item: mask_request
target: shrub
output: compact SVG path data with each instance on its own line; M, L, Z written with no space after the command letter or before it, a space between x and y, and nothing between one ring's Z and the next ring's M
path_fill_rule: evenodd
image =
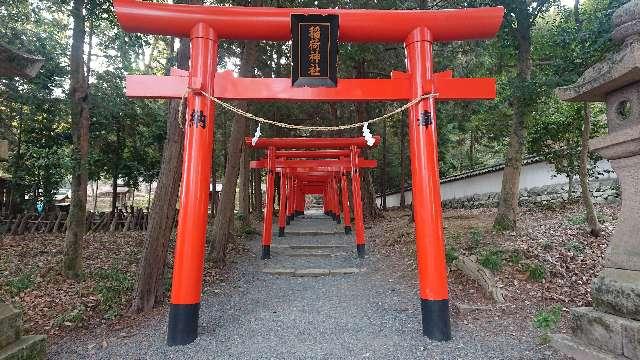
M503 252L500 250L488 250L483 253L479 260L480 265L492 271L496 272L501 270L503 266Z
M578 255L583 253L585 248L584 244L582 242L575 240L573 240L566 244L567 251L568 250L574 254Z
M56 325L61 325L74 326L81 322L85 317L86 308L81 305L76 308L61 315L55 320Z
M469 234L469 235L471 242L471 247L475 249L479 247L482 240L483 240L484 236L481 230L477 229L472 229Z
M113 319L118 315L122 306L133 290L134 282L130 276L117 268L113 267L106 270L99 270L94 273L95 284L94 289L101 300L100 307L106 313L104 318Z
M540 282L544 280L546 276L546 270L543 265L537 262L530 264L527 268L527 275L530 280L536 281Z
M509 262L514 265L517 266L524 260L524 257L522 253L518 250L512 250L509 256Z
M17 278L13 278L6 281L6 285L9 289L9 293L14 296L18 295L24 291L29 289L33 286L35 281L34 278L34 273L30 271L20 274Z
M458 259L458 256L456 248L453 246L447 246L445 250L446 261L447 265L451 265L454 261Z
M586 223L586 216L583 214L577 214L572 216L567 219L568 223L572 225L582 225Z
M559 305L555 305L551 307L540 311L536 313L533 319L533 323L534 327L541 331L540 342L543 343L548 343L550 339L549 334L552 330L556 328L561 318L561 313L562 309Z

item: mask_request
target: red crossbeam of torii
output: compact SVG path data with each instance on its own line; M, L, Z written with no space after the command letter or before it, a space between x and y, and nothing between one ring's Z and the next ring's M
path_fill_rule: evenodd
M304 195L319 192L318 186L322 188L325 210L325 214L332 216L335 221L340 222L340 200L338 196L339 188L342 193L342 211L345 215L345 233L351 233L350 216L346 183L347 175L351 174L352 182L353 204L356 228L356 249L359 257L365 257L365 241L359 168L375 168L378 163L374 160L367 160L360 157L360 148L367 146L364 138L260 138L254 144L252 138L245 138L245 143L248 147L267 149L266 159L251 162L250 167L256 169L267 169L267 198L264 215L262 243L262 259L270 259L270 247L272 239L272 223L275 188L275 173L280 172L280 195L279 236L284 236L285 226L304 211ZM316 183L311 187L304 182L312 176ZM373 146L379 145L381 137L375 136ZM342 149L348 150L316 150L319 149ZM286 151L281 149L299 149ZM315 150L299 150L301 149L317 149Z
M169 345L183 345L193 342L197 337L211 168L215 106L213 99L308 101L416 101L408 110L408 131L412 178L412 194L416 232L416 252L422 311L422 333L431 339L445 341L451 339L447 279L440 203L435 102L449 100L478 100L495 98L494 79L454 79L451 72L435 73L432 58L434 42L487 39L494 37L502 23L503 11L502 7L449 10L423 11L259 8L199 6L157 3L132 0L114 0L114 7L118 21L125 31L191 38L190 72L174 71L167 77L130 76L127 81L127 95L134 97L159 98L178 98L187 95L186 122L179 218L177 232L167 340ZM338 79L336 88L292 88L290 79L240 79L229 73L217 73L218 44L221 39L287 41L291 38L291 17L297 14L324 14L337 15L339 19L339 42L404 43L407 61L407 72L393 72L389 79Z

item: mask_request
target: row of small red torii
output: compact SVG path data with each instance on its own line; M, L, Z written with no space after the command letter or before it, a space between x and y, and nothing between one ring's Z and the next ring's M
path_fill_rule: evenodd
M197 338L204 263L204 253L212 156L215 104L210 98L259 101L408 101L432 94L409 108L408 128L412 181L412 196L416 233L416 251L422 315L422 332L431 339L445 342L451 338L447 279L439 185L435 101L494 99L496 94L495 78L463 79L453 78L451 72L435 74L432 55L434 42L486 39L494 37L501 26L504 11L502 7L468 9L423 11L259 8L199 6L144 2L136 0L113 0L118 21L125 31L190 38L190 72L174 71L170 77L134 76L127 78L127 96L142 98L181 98L189 88L186 114L189 119L185 132L181 192L170 305L167 343L171 346L191 343ZM393 72L389 79L339 79L336 88L293 88L290 79L261 78L239 78L228 72L217 73L218 45L220 39L245 40L290 41L291 35L291 18L293 14L331 14L339 16L339 41L357 43L404 43L407 59L407 72Z
M304 213L304 194L322 194L325 214L332 216L336 222L340 221L340 207L344 213L345 233L351 233L351 218L348 198L347 175L351 176L356 246L358 257L365 258L365 240L359 168L375 168L378 163L374 160L367 160L360 157L360 148L367 146L365 139L359 138L260 138L254 143L250 137L245 139L246 146L267 150L266 160L251 161L251 169L267 169L266 194L262 241L262 259L269 259L272 236L272 225L275 188L275 173L280 172L279 236L284 236L286 225L296 216ZM370 146L377 146L380 142L380 137L374 137L374 143ZM339 200L338 193L343 194ZM287 151L282 149L298 149Z

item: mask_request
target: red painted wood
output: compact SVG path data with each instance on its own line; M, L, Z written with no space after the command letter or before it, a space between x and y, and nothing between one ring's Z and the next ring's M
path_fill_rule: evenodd
M217 31L222 39L247 40L290 41L290 22L291 14L337 14L340 18L339 40L345 42L403 42L409 33L417 27L430 27L434 41L451 41L493 38L501 25L504 11L502 7L446 10L363 10L325 9L300 9L253 7L226 7L183 5L136 1L137 0L113 0L117 20L125 31L181 37L189 37L191 29L198 23L205 23Z
M218 73L215 84L215 93L217 98L231 100L274 101L327 101L331 102L348 101L408 101L414 98L411 92L410 78L376 79L339 79L337 88L292 88L290 78L242 78L234 77L232 73L227 71ZM137 98L172 99L178 99L184 96L188 82L188 77L181 76L126 75L126 93L128 97ZM494 99L496 95L496 84L495 79L487 78L453 78L441 77L436 79L434 88L438 96L437 101L468 100L479 100Z

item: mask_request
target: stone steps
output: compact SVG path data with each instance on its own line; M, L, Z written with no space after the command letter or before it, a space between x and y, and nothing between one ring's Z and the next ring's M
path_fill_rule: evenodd
M25 336L21 337L16 341L4 348L0 350L0 360L25 360L46 359L46 337L41 335L32 335L30 336Z
M353 245L337 244L288 244L290 245L284 244L272 244L271 247L273 249L314 249L321 250L328 249L353 248Z
M551 338L551 345L560 351L565 355L574 359L587 360L629 360L629 358L604 352L594 347L566 335L556 334Z
M46 358L46 337L40 335L22 336L22 315L20 311L16 310L8 304L0 303L0 360L34 360Z
M263 274L264 273L275 275L280 275L296 277L316 277L338 275L343 275L354 274L363 271L363 270L355 268L313 268L305 269L283 268L267 268L262 270Z
M21 335L22 320L21 313L9 305L7 304L0 303L0 349L16 341Z

